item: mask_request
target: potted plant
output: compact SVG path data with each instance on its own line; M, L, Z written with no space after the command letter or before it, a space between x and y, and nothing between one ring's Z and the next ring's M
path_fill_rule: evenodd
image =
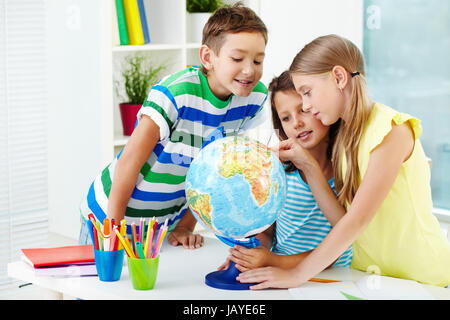
M194 42L201 42L202 38L202 34L203 28L209 18L214 11L225 4L222 0L186 0L186 10L188 13L188 27L189 33L188 40Z
M166 68L165 64L155 66L151 64L150 57L142 54L133 54L125 57L122 64L121 73L122 79L119 81L115 81L116 93L125 102L119 104L123 128L123 135L130 136L134 129L136 121L136 115L144 102L149 92L150 87L157 82L160 76L160 72ZM125 98L119 93L125 91Z

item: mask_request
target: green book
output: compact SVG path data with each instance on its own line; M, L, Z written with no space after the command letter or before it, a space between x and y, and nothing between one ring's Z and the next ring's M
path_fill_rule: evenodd
M126 22L125 12L124 9L123 0L115 0L118 24L119 33L120 41L120 45L127 45L129 44L129 40Z

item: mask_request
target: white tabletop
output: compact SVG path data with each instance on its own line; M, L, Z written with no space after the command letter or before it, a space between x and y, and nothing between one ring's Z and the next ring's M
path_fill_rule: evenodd
M140 291L133 289L125 262L120 280L115 282L101 282L97 276L79 277L49 277L35 276L33 269L22 261L13 262L8 264L8 276L15 278L52 290L83 299L150 299L187 300L284 300L295 299L286 289L270 289L253 291L249 290L223 290L210 287L204 283L205 275L217 269L226 259L229 247L215 238L206 236L203 247L193 250L187 250L179 246L175 247L165 244L161 252L157 281L153 290ZM328 279L356 281L363 276L368 274L348 268L330 268L320 273L317 277ZM433 286L424 285L425 289L436 299L450 299L450 289L441 288Z

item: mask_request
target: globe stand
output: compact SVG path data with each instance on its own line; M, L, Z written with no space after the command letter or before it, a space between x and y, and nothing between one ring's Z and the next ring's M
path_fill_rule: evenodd
M236 280L236 277L241 273L235 266L235 262L230 262L229 266L226 270L222 270L216 271L210 273L205 276L205 284L211 287L228 290L249 290L250 285L251 287L255 283L242 283ZM259 246L260 244L259 240L254 237L249 238L248 241L243 241L235 240L228 238L221 237L216 235L218 238L228 245L233 247L237 244L243 246L247 248L253 248Z

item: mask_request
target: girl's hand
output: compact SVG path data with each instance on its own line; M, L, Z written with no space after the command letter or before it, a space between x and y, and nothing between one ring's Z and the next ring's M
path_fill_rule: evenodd
M271 260L275 254L266 248L262 246L256 248L250 249L237 245L233 248L229 249L231 254L229 258L232 261L236 263L236 268L241 272L257 268L271 265Z
M226 261L220 266L219 266L217 270L224 270L228 269L229 266L231 261L230 258L231 257L227 257Z
M280 142L278 146L273 148L272 147L272 151L276 153L282 162L291 161L298 169L303 170L309 166L315 163L316 161L313 156L309 152L309 151L303 148L298 142L291 138Z
M283 269L275 267L264 267L243 272L236 277L236 281L237 280L242 283L259 283L250 287L251 290L256 290L268 288L294 288L299 286L306 281L300 281L297 275L295 269Z

